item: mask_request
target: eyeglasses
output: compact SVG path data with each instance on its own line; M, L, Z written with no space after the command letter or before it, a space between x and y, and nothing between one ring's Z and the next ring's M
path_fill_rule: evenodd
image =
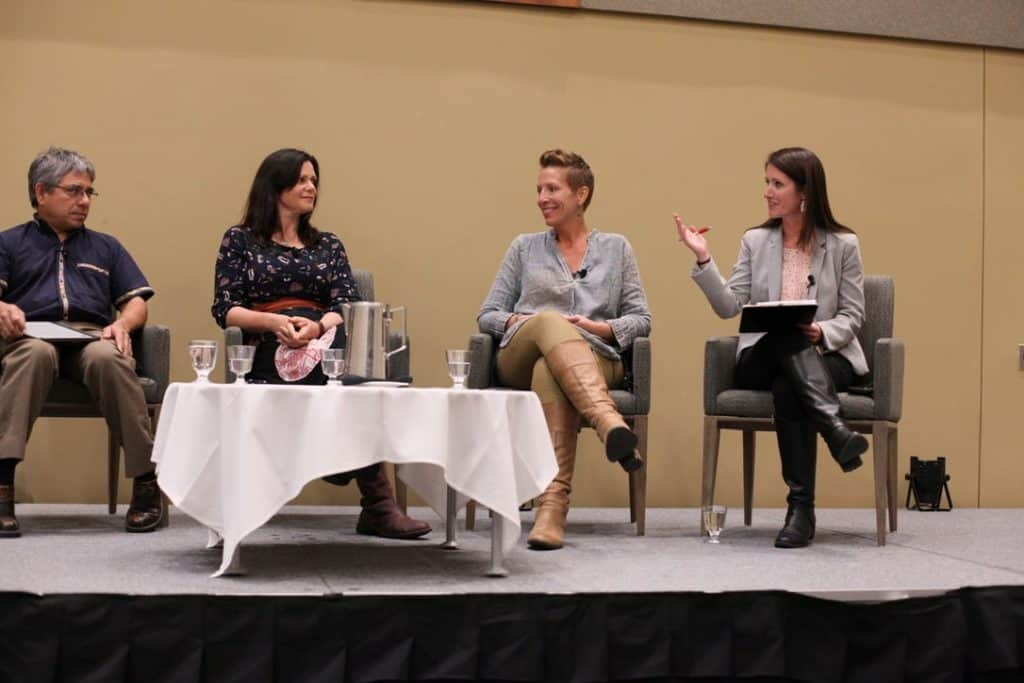
M63 185L55 185L54 187L61 189L74 199L82 196L88 197L91 201L100 195L92 188L79 185L61 186Z

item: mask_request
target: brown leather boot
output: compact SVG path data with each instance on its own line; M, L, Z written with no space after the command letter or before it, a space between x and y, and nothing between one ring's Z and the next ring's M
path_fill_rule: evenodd
M414 539L429 533L432 529L428 523L409 517L402 512L393 497L390 483L382 465L377 464L358 470L354 475L362 497L360 501L362 508L356 527L357 533L395 539Z
M558 466L558 470L554 479L537 499L535 506L535 521L528 538L528 544L531 549L544 550L558 549L562 547L571 490L571 484L574 468L579 422L579 414L572 405L562 402L542 404Z
M150 532L160 527L167 526L168 516L167 506L155 478L136 477L133 481L133 493L126 516L126 531L131 533Z
M21 535L18 521L15 515L14 484L8 485L0 485L0 538L7 538L18 537Z
M606 382L587 342L581 339L562 342L554 346L545 356L545 360L552 374L567 397L587 422L594 427L601 442L605 445L606 456L610 462L618 462L628 473L638 469L644 465L635 452L638 440L635 434L629 429L610 396Z

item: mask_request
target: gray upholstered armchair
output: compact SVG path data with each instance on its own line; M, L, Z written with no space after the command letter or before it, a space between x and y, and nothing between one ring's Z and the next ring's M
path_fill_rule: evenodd
M855 431L872 435L877 543L884 546L886 531L886 511L889 516L889 531L897 530L897 497L898 423L901 418L904 368L904 347L902 341L892 337L894 312L894 282L890 276L869 275L864 278L865 320L857 336L867 357L870 373L863 386L839 395L842 415ZM737 337L714 337L706 341L704 383L704 440L702 490L702 506L713 502L721 429L741 430L743 434L744 523L751 524L755 443L755 431L774 431L772 396L770 392L736 389L734 384Z
M610 394L617 408L638 438L638 451L642 460L647 463L647 423L650 410L651 366L651 345L649 337L641 337L636 339L624 359L627 371L625 388L611 390ZM496 376L496 342L490 334L479 333L471 336L469 344L471 359L470 372L467 382L467 388L482 389L500 386ZM646 482L647 466L629 474L630 521L636 523L638 535L645 535L646 505ZM471 501L467 507L467 528L472 528L474 502Z
M410 345L407 339L407 348L389 358L387 372L389 378L404 378L410 376ZM373 275L370 271L359 269L353 269L352 274L361 295L365 301L375 301L374 280ZM243 343L243 333L239 327L227 327L225 331L225 347ZM396 333L389 336L389 348L395 348L401 344L400 336ZM224 362L225 381L229 383L235 381L235 376Z
M139 382L142 387L152 428L155 434L157 420L163 397L169 383L170 332L168 327L160 325L147 325L132 335L132 345ZM41 417L103 417L84 385L64 378L58 378L52 386L42 410ZM108 428L108 513L115 514L117 501L121 443L117 435Z

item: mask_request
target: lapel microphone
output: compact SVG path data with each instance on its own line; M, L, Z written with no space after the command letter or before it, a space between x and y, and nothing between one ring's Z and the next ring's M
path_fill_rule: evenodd
M574 273L572 278L581 280L585 278L588 272L587 268L582 268Z
M808 283L807 288L808 291L813 287L816 285L816 280L813 274L808 274L807 279Z

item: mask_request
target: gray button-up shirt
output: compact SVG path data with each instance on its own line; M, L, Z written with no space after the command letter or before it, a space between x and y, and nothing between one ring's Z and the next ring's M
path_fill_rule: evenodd
M501 339L500 347L507 345L524 320L505 329L506 321L514 314L532 314L552 309L566 315L579 315L611 325L615 338L614 345L579 328L580 333L601 356L618 361L620 352L629 348L636 337L647 336L651 328L651 318L632 247L622 235L591 231L581 267L574 276L558 249L554 230L519 235L509 247L488 295L477 317L479 329Z

